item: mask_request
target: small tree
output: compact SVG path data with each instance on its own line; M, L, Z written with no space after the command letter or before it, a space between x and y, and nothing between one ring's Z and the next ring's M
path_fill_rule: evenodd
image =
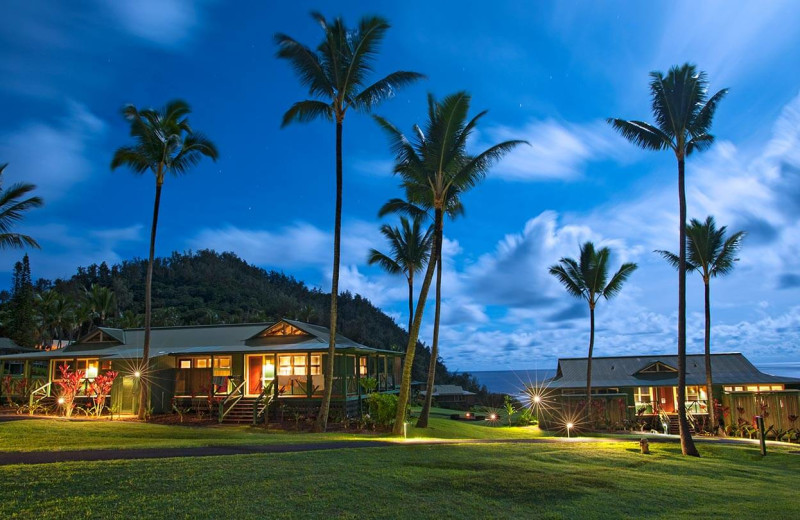
M517 411L514 401L508 395L504 395L504 404L503 406L507 416L508 424L510 427L512 424L513 414Z
M56 382L60 389L58 400L63 407L65 412L65 416L70 418L75 407L75 399L84 383L85 376L84 371L80 370L72 371L67 363L64 363L58 367L62 378Z

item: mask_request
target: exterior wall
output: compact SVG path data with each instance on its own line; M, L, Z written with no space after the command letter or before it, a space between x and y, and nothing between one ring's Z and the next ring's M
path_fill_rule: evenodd
M800 390L787 390L758 393L748 392L723 392L722 401L723 410L728 414L722 418L726 426L745 424L753 424L757 415L763 415L766 430L772 427L777 430L787 430L791 428L800 428ZM790 416L795 416L795 421L790 420Z

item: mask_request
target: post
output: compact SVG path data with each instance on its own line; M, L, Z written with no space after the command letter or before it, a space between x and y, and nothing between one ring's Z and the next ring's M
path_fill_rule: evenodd
M760 416L756 416L757 426L760 433L760 447L761 455L764 456L767 454L766 447L765 429L763 416L759 415Z

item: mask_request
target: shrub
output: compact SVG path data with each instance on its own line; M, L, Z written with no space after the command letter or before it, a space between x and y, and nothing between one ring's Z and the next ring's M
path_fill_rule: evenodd
M393 425L397 410L398 397L393 394L372 393L367 396L366 401L368 405L370 418L378 428L388 428ZM408 407L406 411L406 417L408 414Z
M69 365L65 363L58 367L62 378L56 382L60 388L59 399L60 404L64 407L65 417L70 417L75 408L75 399L84 383L84 372L81 370L71 371Z
M89 393L94 395L92 399L94 403L94 412L96 416L100 416L105 406L105 402L108 395L110 394L113 383L118 374L118 372L110 370L103 374L98 374L89 384Z

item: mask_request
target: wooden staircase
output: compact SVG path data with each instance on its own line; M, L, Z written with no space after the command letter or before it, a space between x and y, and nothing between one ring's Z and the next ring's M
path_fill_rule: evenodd
M242 398L232 407L223 420L224 423L252 423L253 419L253 406L256 399L254 398ZM259 408L259 412L263 409L263 405Z
M669 421L670 419L669 427L669 433L677 436L680 432L679 427L679 418L677 414L669 414ZM690 433L696 433L690 420L689 422L689 429Z

